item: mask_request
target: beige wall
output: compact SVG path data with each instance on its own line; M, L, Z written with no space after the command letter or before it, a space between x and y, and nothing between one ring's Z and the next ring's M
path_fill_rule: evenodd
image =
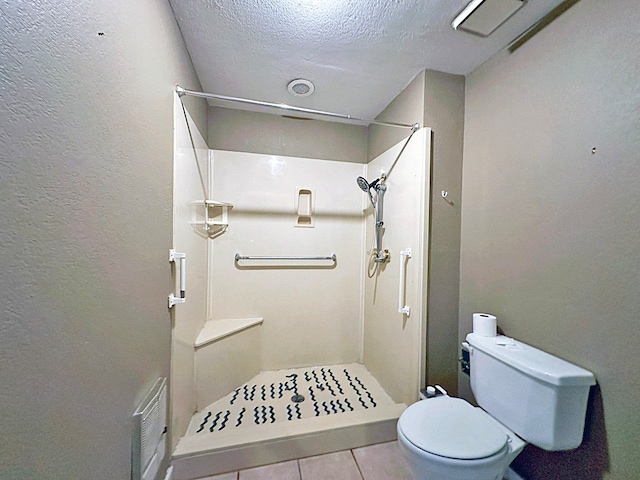
M441 384L452 396L457 393L457 361L459 346L457 339L458 327L460 232L464 119L465 77L427 70L423 73L425 77L424 104L424 124L432 129L431 190L431 206L429 232L429 272L427 344L427 364L426 379L428 384ZM442 190L447 192L446 198L442 198Z
M169 375L170 321L166 298L172 288L168 251L172 244L173 88L176 83L198 90L199 86L167 2L157 0L82 2L43 1L2 3L0 7L0 60L3 86L0 92L0 240L3 262L0 288L2 292L0 349L1 417L0 478L5 479L124 479L130 477L131 441L131 416L138 403L159 376Z
M492 59L468 77L466 89L460 301L460 339L471 329L471 313L478 310L494 313L507 334L594 371L599 385L589 411L585 445L571 453L547 454L530 447L516 463L527 479L640 479L640 460L637 442L640 425L637 402L640 395L639 368L635 337L640 309L637 274L640 270L640 202L638 197L640 178L640 38L637 33L640 20L640 4L635 1L613 1L581 0L512 55L505 53ZM468 392L464 378L460 384Z
M408 85L376 118L376 120L400 123L412 125L417 123L424 127L424 104L425 74L421 71ZM409 135L411 130L403 128L391 127L372 124L368 128L368 140L367 153L369 162Z
M321 159L361 163L366 163L367 149L367 128L363 126L317 120L304 120L285 117L276 114L253 112L211 106L209 110L209 146L214 149Z

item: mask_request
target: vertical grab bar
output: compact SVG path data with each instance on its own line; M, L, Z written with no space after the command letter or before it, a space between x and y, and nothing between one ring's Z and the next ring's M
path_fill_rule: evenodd
M180 269L180 296L176 297L172 292L168 298L168 304L170 309L177 304L181 304L186 302L185 295L186 297L186 253L180 253L175 251L175 249L169 249L169 262L175 262L179 259Z
M412 256L410 247L400 252L399 282L398 303L398 312L407 315L405 316L410 316L410 312L411 308L404 303L406 291L406 264L408 259Z

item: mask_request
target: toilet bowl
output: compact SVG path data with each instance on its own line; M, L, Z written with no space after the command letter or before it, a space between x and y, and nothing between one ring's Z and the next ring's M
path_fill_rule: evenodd
M464 400L443 395L438 397L417 402L405 410L397 424L397 432L399 445L416 479L424 480L501 480L508 466L524 447L526 443L494 419L480 408L474 407Z

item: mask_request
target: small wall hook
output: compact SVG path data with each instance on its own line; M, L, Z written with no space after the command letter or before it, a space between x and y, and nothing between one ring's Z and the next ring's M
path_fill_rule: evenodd
M442 190L441 192L441 196L445 201L447 203L452 206L455 204L447 198L449 194L450 193L446 190Z

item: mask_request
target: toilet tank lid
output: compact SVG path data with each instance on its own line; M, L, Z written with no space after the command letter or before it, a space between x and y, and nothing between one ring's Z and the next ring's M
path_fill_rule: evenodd
M472 333L468 333L466 339L470 346L483 352L522 372L549 384L560 386L586 386L595 384L595 377L591 372L548 353L511 338L504 336L487 337Z

